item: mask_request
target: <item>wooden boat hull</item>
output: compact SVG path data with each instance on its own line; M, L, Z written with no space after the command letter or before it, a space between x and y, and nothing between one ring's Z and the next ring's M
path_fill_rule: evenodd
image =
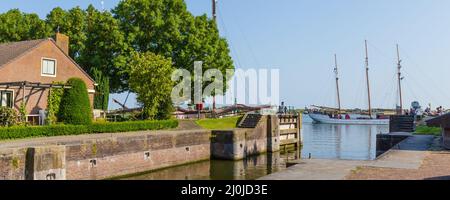
M389 119L337 119L331 118L327 115L319 114L309 114L309 118L310 116L314 121L318 123L330 124L334 124L353 125L389 125Z

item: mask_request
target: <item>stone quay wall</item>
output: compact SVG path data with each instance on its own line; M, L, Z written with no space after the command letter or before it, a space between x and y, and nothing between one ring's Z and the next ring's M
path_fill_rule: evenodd
M44 142L30 146L27 144L22 144L17 147L0 149L0 180L63 180L67 179L72 180L91 180L108 178L153 170L210 159L210 131L206 130L197 130L193 131L178 131L144 132L114 135L115 134L103 134L98 137L92 138L80 136L80 139L62 139L50 142Z
M14 149L1 149L0 152L0 180L25 180L25 162L27 153L27 149L25 148L16 148Z
M211 159L241 160L249 156L270 152L276 152L280 150L280 122L278 116L263 116L255 128L247 129L238 128L233 130L211 131L203 129L189 130L147 131L128 133L102 134L28 139L15 141L0 142L0 180L94 180L111 178L149 171Z

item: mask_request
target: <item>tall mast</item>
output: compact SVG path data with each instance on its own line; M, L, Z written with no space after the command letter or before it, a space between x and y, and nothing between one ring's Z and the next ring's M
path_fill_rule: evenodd
M335 67L334 69L336 81L337 97L338 106L339 112L340 114L341 108L340 93L339 87L339 83L338 68L337 60L337 56L335 53Z
M401 62L402 60L400 59L399 46L397 43L397 52L398 64L397 68L398 66L398 85L399 93L400 109L400 113L398 114L402 115L403 113L403 107L402 94L401 79L402 81L401 72L401 67L402 69Z
M369 72L369 62L368 53L367 40L365 40L365 48L366 56L365 60L366 70L367 89L368 99L368 107L369 117L372 118L372 114L371 101L370 89Z
M217 0L212 0L212 16L215 23L216 23L217 16L216 9L216 5L217 1L216 3ZM214 92L213 99L213 113L215 113L216 107L216 99L215 94Z
M217 17L216 10L216 6L217 0L212 0L212 13L213 19L215 22Z

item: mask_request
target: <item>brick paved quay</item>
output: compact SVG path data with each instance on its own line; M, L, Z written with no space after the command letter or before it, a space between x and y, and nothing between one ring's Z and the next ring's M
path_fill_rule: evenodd
M449 179L450 171L448 167L450 164L450 151L445 151L439 148L440 139L430 136L411 136L375 160L371 161L333 160L317 159L299 160L295 162L297 164L283 171L260 178L262 180L381 180L392 179L396 180L413 179Z

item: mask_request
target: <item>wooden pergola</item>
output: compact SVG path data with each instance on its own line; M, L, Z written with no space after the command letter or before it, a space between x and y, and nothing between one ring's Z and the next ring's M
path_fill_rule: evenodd
M52 84L36 82L20 81L22 82L0 82L0 87L13 88L21 88L25 87L34 88L46 89L51 88L72 88L68 85L64 84Z
M34 94L32 93L33 89L37 89L42 90L54 88L62 88L66 89L67 88L71 88L71 86L66 84L56 84L50 83L52 84L36 82L21 81L19 82L0 82L0 88L9 89L17 89L22 90L22 100L25 104L26 105L28 101L27 101L30 96ZM26 89L30 89L29 93L25 97L25 93Z

